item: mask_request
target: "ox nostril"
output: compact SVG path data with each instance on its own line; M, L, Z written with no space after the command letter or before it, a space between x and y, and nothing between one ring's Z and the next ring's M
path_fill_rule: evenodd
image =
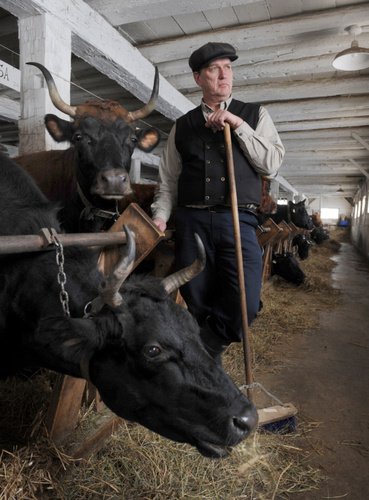
M233 424L236 429L240 432L247 435L248 434L252 432L256 427L258 422L258 416L256 411L255 411L246 416L245 415L240 417L233 417Z

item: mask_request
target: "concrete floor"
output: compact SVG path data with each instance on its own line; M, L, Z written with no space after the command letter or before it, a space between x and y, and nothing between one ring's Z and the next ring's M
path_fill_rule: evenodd
M281 371L276 374L262 376L260 381L283 401L292 401L298 408L302 429L305 421L312 421L319 424L308 436L304 443L311 453L309 460L314 467L319 467L327 478L322 483L318 491L293 495L289 498L301 500L310 500L343 498L349 500L369 500L369 263L360 256L352 245L343 242L339 252L333 259L338 263L333 272L334 286L341 290L342 298L339 306L333 310L319 313L320 325L318 330L301 335L297 335L287 347L283 346L278 356L282 364Z

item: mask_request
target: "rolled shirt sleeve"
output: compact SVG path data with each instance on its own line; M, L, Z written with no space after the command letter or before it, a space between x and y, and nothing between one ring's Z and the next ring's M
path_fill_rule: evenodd
M259 120L255 131L244 121L237 129L233 130L241 148L255 170L263 176L274 177L277 173L281 165L285 153L285 149L273 122L267 110L261 105L259 113Z
M175 137L176 125L174 125L170 131L166 145L160 160L159 169L160 186L158 191L151 206L153 218L157 217L162 219L167 222L171 214L173 207L175 207L177 203L177 189L178 179L182 169L182 163L181 158L175 146Z

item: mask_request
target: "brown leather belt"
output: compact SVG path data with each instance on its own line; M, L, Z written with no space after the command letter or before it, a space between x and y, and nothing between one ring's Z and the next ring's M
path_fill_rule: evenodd
M186 208L191 208L195 209L206 210L213 213L219 213L231 211L231 207L230 206L220 205L208 205L210 206L203 205L199 205L195 204L197 205L186 205ZM242 212L250 212L256 215L258 209L258 205L250 203L251 204L243 204L238 207L239 211Z

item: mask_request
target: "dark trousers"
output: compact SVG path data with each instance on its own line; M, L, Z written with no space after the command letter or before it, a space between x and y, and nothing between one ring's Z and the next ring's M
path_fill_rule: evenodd
M187 284L181 288L181 293L186 302L190 312L195 316L201 326L209 326L220 338L225 343L242 340L242 323L232 215L231 210L225 209L218 212L213 212L207 209L179 208L176 213L176 265L177 269L183 268L193 262L197 255L194 233L198 233L204 243L207 261L205 270ZM259 309L262 271L262 252L256 236L257 219L253 214L246 212L240 212L239 217L247 302L247 311L249 325L256 316Z

